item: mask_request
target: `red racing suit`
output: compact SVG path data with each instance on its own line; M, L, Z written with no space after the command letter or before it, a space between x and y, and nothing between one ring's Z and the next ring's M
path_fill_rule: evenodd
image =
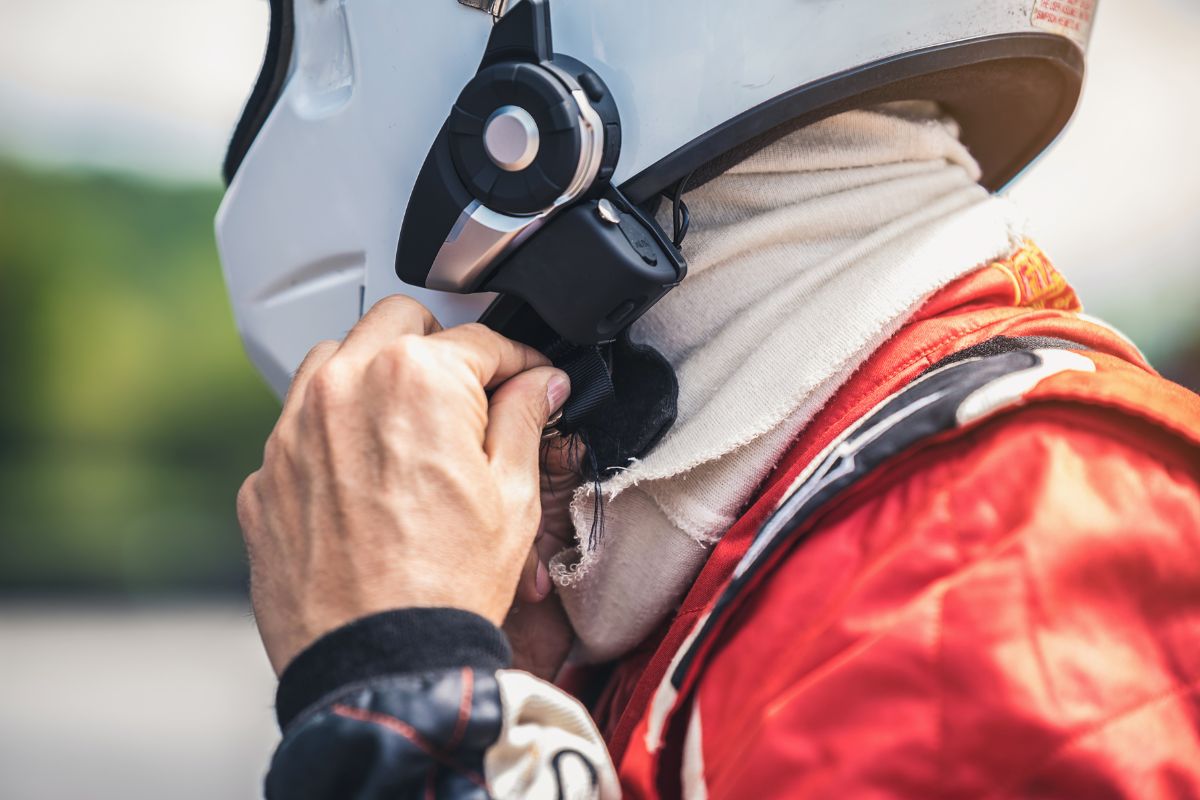
M598 678L578 673L562 683L588 702L592 716L559 690L513 669L504 635L486 620L456 609L399 609L358 620L321 638L295 659L281 677L276 706L284 736L265 784L267 798L504 797L759 798L1200 797L1200 398L1158 376L1121 335L1082 316L1074 293L1033 245L939 292L855 373L798 439L737 523L723 537L675 615L653 637Z
M673 619L657 635L615 667L593 707L628 797L1200 797L1200 398L1156 375L1132 343L1081 314L1075 294L1035 246L1030 246L943 289L851 378L795 443L743 516L724 536ZM919 418L948 398L909 397L887 416L887 402L925 375L935 382L958 366L1018 358L1030 361L1010 364L986 385L968 385L939 421ZM908 425L925 426L883 446Z

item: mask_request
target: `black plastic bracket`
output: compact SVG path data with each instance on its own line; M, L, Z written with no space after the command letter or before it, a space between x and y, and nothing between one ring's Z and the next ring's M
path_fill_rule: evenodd
M504 61L527 61L535 63L551 60L553 54L552 33L548 0L524 0L499 19L493 28L479 69Z
M617 103L599 76L577 59L553 55L549 6L546 0L523 0L496 23L475 78L464 88L421 169L402 226L396 257L396 274L408 284L428 286L429 273L447 241L474 203L518 221L549 207L549 216L540 228L512 244L458 287L461 292L497 292L503 298L485 313L482 321L515 338L544 345L558 340L584 346L610 342L685 277L687 264L655 221L609 184L620 154L621 132ZM521 172L501 172L490 165L478 139L486 115L500 102L514 102L534 115L543 134L538 160ZM565 190L578 164L580 142L575 117L562 122L553 115L574 104L572 96L586 99L602 124L603 152L592 182L572 204L550 207Z
M482 289L522 299L562 338L578 346L611 341L686 276L686 262L655 221L631 203L613 186L601 198L582 202L565 211L500 265ZM512 311L499 304L480 320L504 333L507 326L501 315Z

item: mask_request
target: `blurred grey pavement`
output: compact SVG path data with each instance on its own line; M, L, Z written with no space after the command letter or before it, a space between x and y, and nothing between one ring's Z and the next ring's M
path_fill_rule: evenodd
M260 798L262 779L277 738L272 709L274 681L247 608L235 599L194 602L158 598L139 604L64 599L53 601L0 601L0 800L175 800ZM1200 0L1100 0L1087 87L1079 114L1060 142L1009 193L1033 219L1036 239L1080 291L1089 311L1114 322L1147 348L1169 351L1176 337L1194 332L1200 294L1200 90ZM62 169L118 170L165 182L216 186L221 154L254 78L265 40L267 5L261 0L0 0L0 154Z
M261 797L261 780L277 738L272 707L274 680L247 608L231 601L193 604L157 604L152 607L111 604L42 605L7 603L0 606L0 797L4 800L130 800L137 797L182 800L238 800Z

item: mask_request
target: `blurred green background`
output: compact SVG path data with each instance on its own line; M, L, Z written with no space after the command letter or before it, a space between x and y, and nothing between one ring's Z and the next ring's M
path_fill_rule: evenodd
M245 565L234 513L235 489L255 466L279 406L242 353L223 288L211 224L222 193L218 172L225 143L253 82L266 38L267 8L264 0L0 0L0 677L0 799L255 798L277 733L270 705L275 683L246 605ZM1062 141L1009 193L1031 217L1036 239L1079 291L1088 309L1131 335L1165 374L1200 390L1200 96L1200 0L1101 0L1082 106Z
M3 366L0 426L0 590L10 593L130 593L244 590L244 566L232 501L241 477L256 467L278 405L242 355L221 282L211 224L220 196L218 187L188 188L115 175L30 168L0 161L0 362Z
M0 355L4 385L0 405L0 592L20 594L101 594L139 596L164 592L244 591L245 571L232 500L242 477L256 467L279 405L242 354L222 284L211 225L220 197L219 187L175 185L124 175L25 166L0 161ZM1170 377L1200 389L1200 315L1193 318L1193 330L1153 336L1161 320L1139 307L1107 309L1128 329L1149 329L1149 357Z
M223 287L211 224L222 193L217 174L222 148L255 74L263 43L267 10L260 0L121 0L120 23L104 6L53 0L32 4L0 0L0 439L0 595L137 597L212 593L245 594L245 567L232 504L242 477L255 468L278 406L241 351ZM1080 291L1088 308L1131 335L1165 374L1200 389L1200 163L1193 140L1200 123L1200 100L1189 77L1200 73L1195 37L1200 34L1200 10L1192 0L1104 0L1095 33L1088 91L1072 129L1012 192L1034 221L1040 243Z

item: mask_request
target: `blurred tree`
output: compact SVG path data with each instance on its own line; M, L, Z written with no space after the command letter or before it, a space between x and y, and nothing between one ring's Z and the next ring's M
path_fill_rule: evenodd
M257 466L278 406L242 354L224 294L210 223L221 195L216 188L176 188L102 175L44 173L0 163L0 489L0 591L72 590L132 592L243 587L244 569L232 500L242 477Z
M224 292L210 224L221 196L217 187L182 188L99 174L45 172L0 162L0 593L81 591L131 593L190 590L243 590L245 570L233 505L239 481L260 463L261 448L279 407L242 353ZM1200 389L1200 332L1198 328L1191 349L1147 353L1166 375Z

